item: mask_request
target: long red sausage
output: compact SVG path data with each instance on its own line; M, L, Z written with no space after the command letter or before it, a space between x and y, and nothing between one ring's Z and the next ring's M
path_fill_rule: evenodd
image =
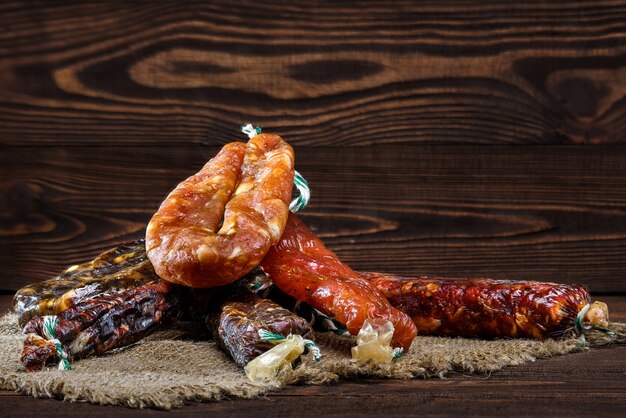
M315 234L296 215L290 214L283 234L279 242L271 248L260 264L263 269L270 277L273 283L284 292L300 301L306 302L323 313L332 317L344 324L351 334L356 335L367 318L383 318L391 321L395 329L391 345L408 350L417 333L416 328L409 316L394 308L375 287L342 262L332 251L328 250Z
M560 336L569 329L573 329L578 315L589 302L591 296L583 285L571 285L530 281L518 281L487 279L470 279L462 280L445 278L417 277L406 277L381 273L361 272L360 274L384 294L392 305L409 315L417 326L420 335L434 335L491 338L503 337L543 339ZM608 322L608 313L604 304L594 305L587 311L585 320L591 323L602 324Z

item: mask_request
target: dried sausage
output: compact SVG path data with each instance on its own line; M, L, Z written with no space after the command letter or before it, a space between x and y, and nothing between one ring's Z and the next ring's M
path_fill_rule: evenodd
M292 148L277 135L259 134L246 143L229 143L196 174L179 184L168 196L149 222L146 233L146 247L148 255L159 277L172 282L196 288L214 287L230 283L243 276L259 263L270 247L278 241L284 229L293 182L294 156Z
M57 314L58 323L53 332L61 344L70 361L86 357L92 354L101 354L112 349L122 347L138 341L155 330L161 325L175 321L181 314L181 298L180 287L167 282L157 281L113 295L109 295L83 301ZM53 344L45 341L44 317L35 317L28 322L23 331L27 335L20 359L28 371L40 370L45 365L60 360Z
M223 301L218 308L207 316L207 326L212 332L215 340L232 358L241 367L273 347L270 342L262 340L258 332L262 329L286 337L291 334L296 334L308 339L312 339L312 329L309 323L302 318L268 299L262 299L250 290L242 287Z

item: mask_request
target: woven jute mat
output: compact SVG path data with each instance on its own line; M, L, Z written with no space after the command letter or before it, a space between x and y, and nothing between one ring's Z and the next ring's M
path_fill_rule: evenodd
M520 365L541 358L556 356L580 350L580 341L575 338L542 341L520 340L502 340L490 341L453 338L419 337L415 339L409 352L389 366L381 367L369 364L356 364L351 361L350 349L354 344L354 338L339 336L329 333L315 335L323 356L322 362L315 363L307 353L293 370L284 370L273 384L255 384L211 341L190 340L188 333L176 328L165 329L136 344L104 355L75 362L70 371L62 371L52 368L39 372L27 373L18 361L24 337L13 313L0 317L0 388L12 390L37 397L62 399L68 401L85 401L97 404L144 408L169 409L189 401L210 401L228 398L254 398L290 384L324 384L357 377L372 377L406 379L433 377L442 377L453 371L465 373L486 373L508 366Z

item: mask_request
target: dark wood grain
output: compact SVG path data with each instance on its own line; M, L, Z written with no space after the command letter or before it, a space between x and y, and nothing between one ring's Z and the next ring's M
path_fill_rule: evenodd
M356 269L457 276L487 276L586 283L594 293L626 293L626 145L626 86L626 1L527 2L291 1L218 1L206 2L0 2L0 292L0 311L8 308L12 292L27 283L45 279L124 240L142 236L145 224L166 193L179 181L194 172L226 142L242 139L237 127L248 120L280 134L296 147L297 167L312 185L313 199L303 217L343 259ZM379 415L559 416L622 415L626 407L626 346L546 360L481 377L455 376L445 380L385 381L364 380L323 387L291 387L262 399L190 405L176 412L191 416L346 416ZM167 414L36 399L0 391L0 416L66 415L71 416L151 416ZM626 321L626 297L606 297L616 319Z
M393 146L376 145L365 148L296 148L297 168L311 182L312 200L302 216L339 256L356 269L411 274L440 274L452 276L484 276L586 283L594 292L626 292L626 182L626 147L548 146L537 147ZM45 279L72 264L86 260L116 243L143 235L145 225L165 195L176 183L195 172L217 149L213 147L189 146L180 149L105 147L81 147L61 148L21 147L0 155L0 165L12 175L0 184L0 202L5 202L0 211L0 289L14 290L30 282Z
M596 416L622 416L626 406L626 346L601 349L544 360L517 367L508 368L483 376L451 375L448 379L405 380L377 380L363 379L330 386L311 386L289 387L261 399L245 400L230 400L208 403L191 403L173 412L128 409L36 399L0 390L0 403L3 411L11 411L11 417L38 416L55 411L55 415L90 417L113 416L122 417L159 416L209 416L232 417L290 416L307 417L332 416L342 417L363 416L559 416L583 417ZM605 297L615 321L626 321L626 297ZM8 308L10 296L0 296L0 312Z
M626 136L626 3L618 1L535 2L353 2L254 2L250 0L207 2L117 2L113 4L89 2L50 2L35 6L30 2L1 2L0 14L0 143L13 146L58 145L184 146L190 144L212 145L231 141L240 123L251 120L270 130L281 130L295 145L364 146L374 143L569 144L621 142Z

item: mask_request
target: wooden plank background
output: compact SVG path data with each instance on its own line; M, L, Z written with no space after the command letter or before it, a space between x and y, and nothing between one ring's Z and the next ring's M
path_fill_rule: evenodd
M24 3L4 1L0 5L0 290L12 291L28 283L48 278L68 265L85 260L116 243L139 236L158 203L175 184L198 169L223 143L243 139L237 127L248 120L283 136L296 148L297 166L313 187L313 198L304 218L354 268L393 272L536 279L585 283L596 293L626 293L626 2L579 1L558 3L500 2L341 2L203 2L181 5L176 2L93 3L85 2Z

